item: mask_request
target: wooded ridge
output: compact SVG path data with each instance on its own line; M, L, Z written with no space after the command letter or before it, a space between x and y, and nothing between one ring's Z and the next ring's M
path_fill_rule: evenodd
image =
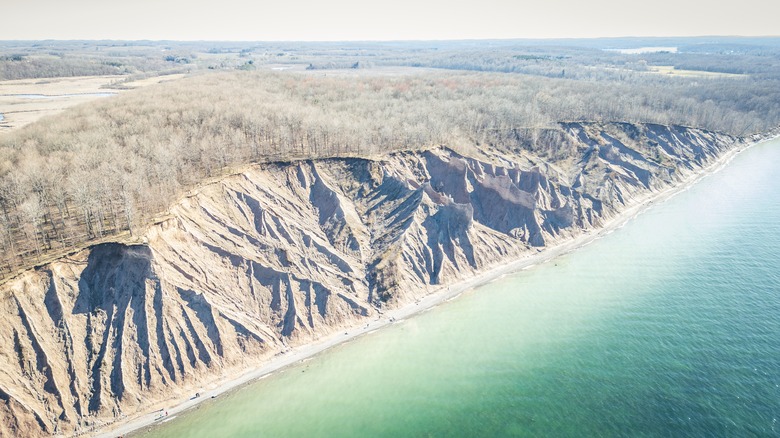
M175 198L207 178L221 175L242 164L333 157L372 157L392 151L424 149L438 145L479 154L479 150L523 151L552 163L577 158L561 126L567 122L656 124L694 127L740 137L765 132L780 124L780 79L771 74L771 65L758 65L757 73L741 77L668 77L632 67L613 72L593 55L590 62L569 60L569 72L588 70L588 65L599 65L600 75L518 74L444 71L415 74L342 76L319 73L280 73L236 71L205 74L126 93L103 101L87 104L0 138L0 278L46 260L47 254L56 254L113 236L135 234L156 215L164 212ZM512 62L552 62L559 58L538 54L513 55ZM482 59L462 49L451 53L447 59ZM420 65L436 66L441 55L429 54L417 60ZM402 66L409 58L400 55L394 62ZM685 60L702 63L702 54ZM481 56L494 59L497 55L486 52ZM449 68L467 68L451 64L440 64Z

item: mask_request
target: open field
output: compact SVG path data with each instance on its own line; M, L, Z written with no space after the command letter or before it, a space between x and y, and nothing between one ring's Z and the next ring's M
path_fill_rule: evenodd
M714 72L695 70L676 69L674 66L650 66L649 69L652 72L666 75L679 76L693 78L743 78L747 76L742 74Z
M441 72L440 69L420 67L392 66L382 66L370 68L349 68L327 69L307 69L296 66L281 71L303 73L311 76L326 77L353 78L366 78L370 77L377 78L394 78L416 76Z
M12 131L34 122L44 117L56 114L76 105L112 96L122 92L122 89L106 88L121 81L125 77L119 76L85 76L81 77L70 77L0 81L0 134ZM121 84L122 88L135 89L163 82L183 78L183 74L156 76Z
M120 84L122 87L132 89L139 88L164 82L172 81L180 79L186 76L185 74L172 74L170 75L164 75L151 77L132 81Z
M116 92L109 92L101 87L115 82L118 78L114 76L87 76L78 77L43 79L29 79L5 81L0 82L0 112L4 117L0 124L0 134L14 130L38 120L43 117L55 114L75 105L110 96Z

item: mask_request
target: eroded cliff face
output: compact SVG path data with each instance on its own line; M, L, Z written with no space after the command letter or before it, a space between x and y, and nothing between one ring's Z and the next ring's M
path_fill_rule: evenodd
M639 197L674 184L736 144L734 138L687 128L624 124L602 125L566 124L561 157L553 162L519 150L514 156L488 150L470 158L444 148L421 152L393 154L379 159L341 159L262 165L198 189L171 207L169 218L145 231L143 245L102 244L24 274L0 287L0 436L69 434L147 409L160 402L186 397L203 385L227 377L276 354L288 346L309 342L330 332L357 325L387 308L414 301L439 287L597 226Z

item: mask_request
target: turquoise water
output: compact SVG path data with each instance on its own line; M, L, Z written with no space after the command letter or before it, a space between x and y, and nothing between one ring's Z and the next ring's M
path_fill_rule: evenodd
M416 317L358 339L215 400L142 434L146 437L285 436L361 437L375 436L780 436L780 177L780 141L755 147L738 156L728 167L668 201L654 207L614 233L562 258L499 280Z

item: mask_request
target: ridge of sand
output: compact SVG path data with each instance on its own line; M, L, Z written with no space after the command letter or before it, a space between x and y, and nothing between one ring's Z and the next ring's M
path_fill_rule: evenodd
M104 438L121 436L161 423L199 404L259 379L266 377L279 370L309 358L333 347L381 328L426 311L454 298L465 292L487 284L499 278L549 261L582 247L615 231L652 206L687 190L697 182L725 167L735 156L753 146L780 138L780 134L775 134L747 144L730 149L700 171L692 174L682 182L666 189L635 198L633 204L609 219L601 228L582 233L576 237L561 241L534 253L529 253L519 259L494 265L479 274L452 284L442 286L436 291L419 300L382 313L379 318L358 327L351 328L344 332L334 333L315 342L290 349L255 367L238 377L226 379L199 393L200 397L193 397L168 408L122 419L99 430L93 436Z

